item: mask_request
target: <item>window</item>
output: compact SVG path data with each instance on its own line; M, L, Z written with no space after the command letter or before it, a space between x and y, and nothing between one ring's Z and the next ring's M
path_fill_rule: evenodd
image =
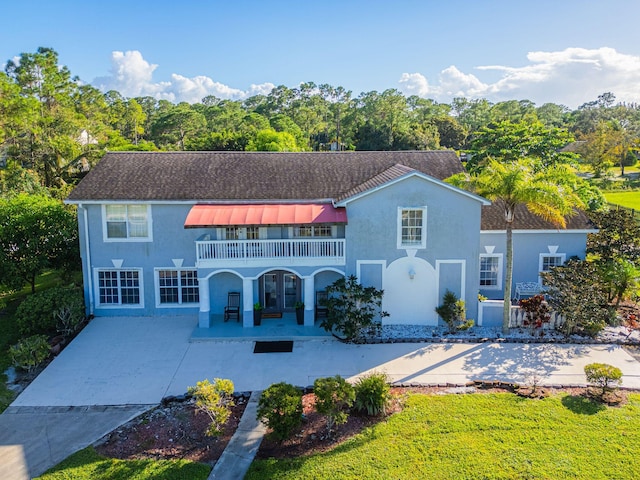
M403 208L399 209L398 228L398 248L426 248L426 207L421 208Z
M147 205L132 205L111 204L103 206L104 230L104 237L105 241L147 241L151 240L151 233L149 209Z
M480 289L498 289L502 288L502 255L482 254L480 256Z
M197 270L167 269L156 270L157 297L158 305L171 305L194 304L199 303L199 292L197 274Z
M140 270L97 270L97 276L98 294L99 304L105 306L131 305L136 306L142 306L141 291L141 274Z
M244 227L231 226L223 228L218 228L218 239L225 240L258 240L262 238L266 238L266 228L255 226Z
M546 272L557 266L561 266L565 262L566 256L565 254L555 254L543 253L545 254L540 254L539 269L540 272ZM544 283L541 276L539 281L542 286Z
M293 228L293 234L294 238L322 237L326 238L330 238L334 236L333 231L333 227L330 225L303 225L294 227Z

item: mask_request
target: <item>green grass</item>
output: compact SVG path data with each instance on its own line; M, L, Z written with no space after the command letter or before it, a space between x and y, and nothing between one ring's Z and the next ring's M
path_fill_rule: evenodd
M92 447L88 447L71 456L38 478L42 480L145 480L153 479L172 480L206 480L211 469L208 465L181 460L169 461L137 460L121 460L105 458L97 454Z
M640 210L640 190L634 190L632 191L622 191L604 192L607 202L611 203L636 210Z
M284 461L266 460L254 461L245 479L251 480L276 479L283 480L316 478L347 479L591 479L637 479L640 475L640 427L640 395L630 395L629 404L619 408L608 408L580 397L555 396L542 400L524 399L512 394L488 394L432 396L414 394L410 396L404 410L329 452L308 457Z

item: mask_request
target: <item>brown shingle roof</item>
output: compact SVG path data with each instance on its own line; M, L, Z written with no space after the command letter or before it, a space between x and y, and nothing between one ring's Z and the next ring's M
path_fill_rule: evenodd
M516 230L555 230L559 228L550 222L544 220L538 216L533 214L523 205L517 205L515 212L515 217L513 227ZM505 230L506 226L504 218L504 211L500 202L496 201L490 205L482 207L481 230ZM596 228L584 211L576 209L574 215L567 218L566 229L571 230L594 229Z
M416 170L441 180L464 170L454 151L351 152L312 152L290 153L268 152L109 152L78 185L67 198L71 201L121 200L142 201L148 200L244 201L311 200L340 198L397 165Z

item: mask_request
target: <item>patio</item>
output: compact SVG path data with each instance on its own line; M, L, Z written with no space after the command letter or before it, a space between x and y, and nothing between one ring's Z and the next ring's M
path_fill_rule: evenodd
M297 325L295 312L284 312L281 318L263 318L260 326L255 326L251 328L243 328L242 322L230 321L224 322L223 315L211 314L211 327L207 328L196 327L191 334L190 342L246 340L262 340L266 338L270 340L299 340L322 339L330 338L332 336L319 326L320 322L316 322L314 326Z

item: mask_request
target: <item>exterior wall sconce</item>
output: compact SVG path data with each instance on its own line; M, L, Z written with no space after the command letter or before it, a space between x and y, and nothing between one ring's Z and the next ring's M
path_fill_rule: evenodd
M408 273L410 279L413 280L415 276L415 271L412 266L412 269L411 267Z

